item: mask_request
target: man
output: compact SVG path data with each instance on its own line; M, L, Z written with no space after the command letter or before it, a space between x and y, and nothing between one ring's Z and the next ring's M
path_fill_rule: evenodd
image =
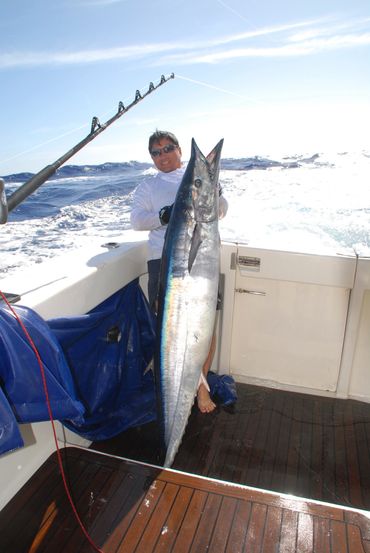
M135 190L131 215L131 225L136 230L149 230L148 291L150 307L155 311L159 284L160 264L167 225L169 221L174 200L185 170L182 164L182 151L176 136L170 132L158 130L150 136L148 148L154 164L158 170L157 174L144 180ZM205 384L201 383L198 389L197 396L198 408L203 413L212 412L215 408ZM215 337L213 337L209 354L202 370L205 378L211 365L215 347ZM219 214L220 218L226 215L228 205L225 199L221 194L219 205Z

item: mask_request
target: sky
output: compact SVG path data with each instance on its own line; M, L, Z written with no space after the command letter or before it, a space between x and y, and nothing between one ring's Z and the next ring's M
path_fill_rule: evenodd
M237 157L291 155L336 151L369 150L370 106L370 0L280 0L112 0L2 0L0 26L0 93L1 97L0 176L25 171L36 172L53 162L90 133L92 117L96 116L102 124L116 113L120 100L125 106L134 100L136 90L145 93L151 81L156 85L162 76L174 73L175 77L129 111L68 162L79 165L136 160L150 162L147 147L148 136L157 129L171 130L179 137L185 160L189 156L191 137L206 155L220 138L224 138L223 157Z

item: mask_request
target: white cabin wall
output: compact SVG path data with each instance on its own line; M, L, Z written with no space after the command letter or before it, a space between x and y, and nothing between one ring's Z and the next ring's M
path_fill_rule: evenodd
M316 255L261 249L238 244L236 256L234 246L226 247L223 254L222 269L228 276L229 285L225 294L220 372L231 373L237 381L326 395L335 395L338 384L350 293L354 283L356 268L356 256Z
M346 393L350 397L364 401L370 402L370 258L358 258L355 285L352 292L347 326L346 339L344 344L341 376L339 384L340 391L345 397Z
M233 325L234 302L235 280L235 272L233 264L237 250L236 244L224 242L223 241L221 251L220 268L220 272L223 277L222 304L222 309L217 315L217 334L216 351L211 369L215 372L221 374L230 374L230 355Z
M51 426L50 422L41 422L30 424L24 424L18 425L24 441L24 447L4 454L0 456L0 480L1 484L0 505L0 511L7 503L49 456L55 449Z
M352 397L363 400L370 401L370 290L367 290L364 294L363 302L362 306L360 323L353 362L352 372L349 392Z

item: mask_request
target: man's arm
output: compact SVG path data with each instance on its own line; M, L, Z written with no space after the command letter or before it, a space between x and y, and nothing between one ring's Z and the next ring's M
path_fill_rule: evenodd
M153 230L161 226L162 226L159 218L159 214L157 211L153 211L150 200L150 191L144 182L135 190L130 217L131 224L134 230Z

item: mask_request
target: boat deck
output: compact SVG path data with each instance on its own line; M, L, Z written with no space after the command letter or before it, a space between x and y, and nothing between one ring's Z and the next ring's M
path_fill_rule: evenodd
M152 553L156 552L197 553L246 552L283 553L361 553L370 551L370 525L366 516L337 507L315 504L311 502L252 489L118 459L86 450L67 448L64 452L64 462L78 511L93 540L106 553ZM1 549L4 553L89 553L93 551L74 519L59 476L55 453L23 489L5 508L0 515Z
M194 405L182 443L172 467L182 471L245 485L370 511L370 405L362 402L314 396L243 384L238 384L238 400L234 410L218 408L216 412L206 415L200 414ZM156 428L153 424L130 430L114 439L93 444L93 448L109 453L156 464Z
M194 409L174 467L203 476L168 470L73 447L63 450L65 469L80 517L97 545L106 553L152 552L197 553L245 552L282 553L370 553L370 515L348 507L321 503L299 496L307 493L321 495L320 499L354 501L364 508L369 496L367 464L369 457L370 407L358 402L333 400L243 385L238 387L238 403L234 411L219 410L211 415L201 415ZM1 551L5 553L89 553L93 551L74 519L59 474L56 456L54 453L0 514ZM117 438L99 444L100 448L115 454L130 450L137 457L147 458L156 454L154 425L127 431ZM284 488L285 495L255 488L256 484L269 490ZM226 479L235 483L223 482L215 478Z

